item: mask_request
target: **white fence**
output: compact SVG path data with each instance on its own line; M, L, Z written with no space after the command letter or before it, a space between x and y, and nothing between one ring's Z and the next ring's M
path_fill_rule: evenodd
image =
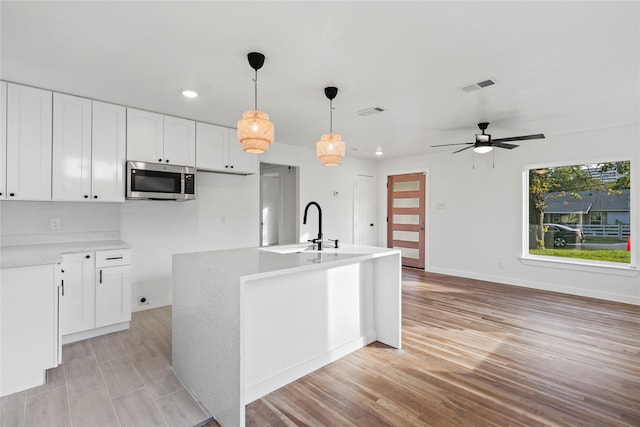
M626 238L630 236L630 224L604 225L593 225L583 224L582 227L583 234L586 236L611 237L618 238Z

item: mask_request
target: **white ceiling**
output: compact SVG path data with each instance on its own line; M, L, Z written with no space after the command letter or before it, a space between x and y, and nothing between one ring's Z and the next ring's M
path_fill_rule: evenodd
M497 138L543 132L547 141L526 141L521 144L552 143L554 136L639 122L640 76L639 1L626 2L398 2L314 2L300 1L278 2L25 2L1 1L1 79L145 109L234 127L244 111L253 109L253 72L245 56L250 51L264 52L267 60L258 75L258 108L271 115L277 142L314 148L321 134L329 131L329 105L322 88L333 84L340 89L334 104L333 128L347 144L347 155L375 159L374 150L381 148L386 158L455 150L451 147L429 148L435 144L471 142L479 121L491 121L488 132ZM493 77L499 84L472 92L463 92L460 87ZM357 111L371 107L382 107L386 112L367 117L356 115ZM192 88L201 94L190 101L179 94L182 88Z

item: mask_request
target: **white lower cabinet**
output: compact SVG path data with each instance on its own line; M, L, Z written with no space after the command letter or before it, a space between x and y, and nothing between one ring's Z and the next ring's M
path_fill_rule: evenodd
M102 251L63 255L63 264L59 267L63 272L64 285L61 290L60 303L60 327L63 343L68 343L108 333L127 328L131 317L131 282L130 275L131 249L126 249Z
M63 262L60 267L62 273L61 278L62 283L59 300L59 324L61 335L66 335L95 328L95 303L96 299L95 286L95 255L92 251L87 253L69 254L63 255Z
M0 314L0 346L1 350L0 365L0 395L5 395L43 384L45 379L45 370L58 365L59 344L57 323L58 317L57 302L58 286L55 280L54 265L44 265L27 267L5 268L0 270Z
M130 321L131 317L131 296L130 273L130 266L113 267L103 268L97 270L95 319L96 327L101 327L122 322Z

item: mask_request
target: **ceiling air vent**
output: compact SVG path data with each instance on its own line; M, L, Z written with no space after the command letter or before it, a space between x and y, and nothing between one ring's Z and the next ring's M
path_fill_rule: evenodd
M371 107L366 109L358 111L357 114L364 117L379 113L384 111L384 109L379 107Z
M467 92L471 92L477 90L496 84L496 83L495 79L488 79L475 83L466 85L461 88L461 90Z

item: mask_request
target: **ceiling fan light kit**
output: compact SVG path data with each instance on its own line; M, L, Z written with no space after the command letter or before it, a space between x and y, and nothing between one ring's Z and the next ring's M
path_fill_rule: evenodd
M247 55L250 66L255 70L254 87L254 110L245 111L242 118L237 122L237 133L238 139L242 144L243 150L248 153L260 154L266 152L269 146L273 142L274 136L274 126L266 113L258 110L257 105L257 71L263 66L265 58L263 54L256 52L252 52Z
M491 152L495 146L496 147L506 149L512 149L518 147L519 145L505 143L508 141L516 141L538 139L543 139L545 138L544 134L536 134L519 136L503 138L493 139L490 134L486 134L485 131L489 125L489 122L482 122L477 124L482 133L475 135L475 142L465 143L448 144L432 145L432 147L436 147L462 145L466 145L468 146L453 152L453 154L472 148L475 153L483 154Z
M330 132L322 135L320 140L316 144L316 154L318 158L324 166L338 166L341 162L345 154L345 145L339 134L334 134L332 130L332 113L333 109L332 104L332 100L336 97L338 90L336 87L327 87L324 89L326 97L330 100Z

